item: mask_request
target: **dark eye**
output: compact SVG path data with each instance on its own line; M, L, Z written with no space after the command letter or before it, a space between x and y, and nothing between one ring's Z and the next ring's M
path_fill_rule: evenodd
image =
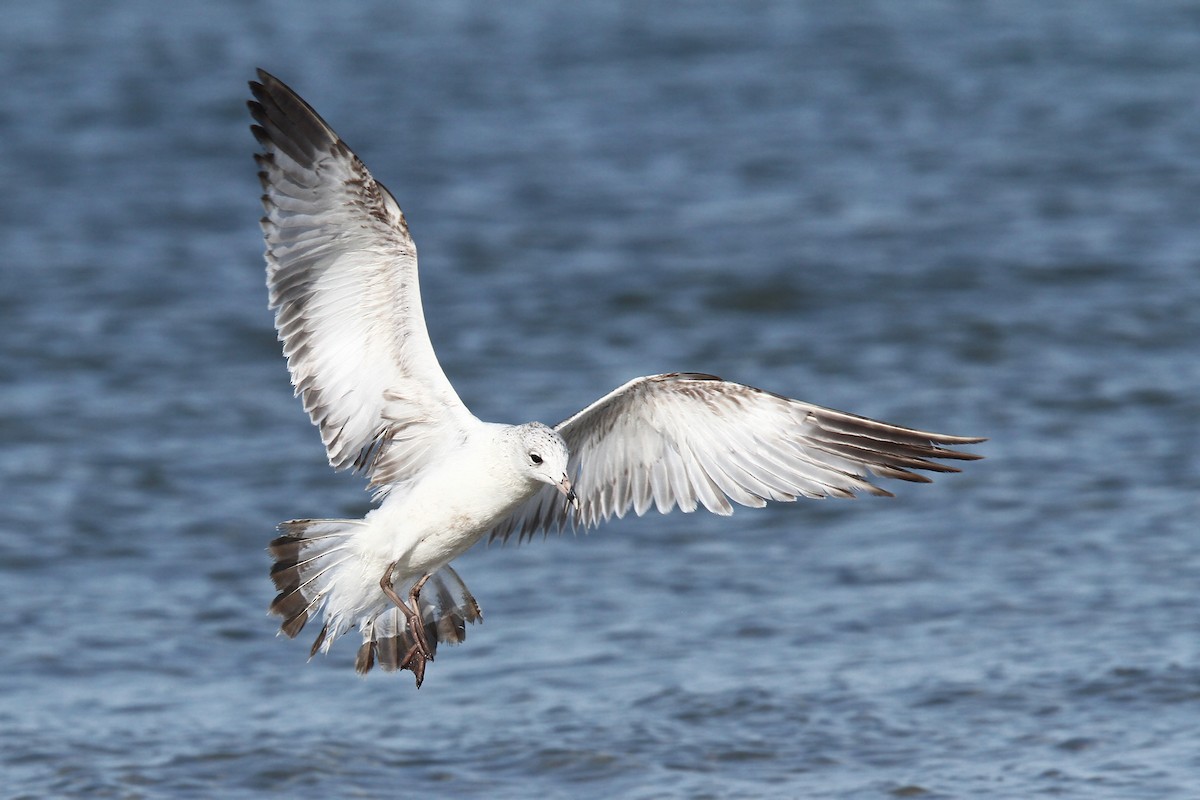
M537 464L542 464L543 460L541 456L535 453L531 453L530 456L532 463Z

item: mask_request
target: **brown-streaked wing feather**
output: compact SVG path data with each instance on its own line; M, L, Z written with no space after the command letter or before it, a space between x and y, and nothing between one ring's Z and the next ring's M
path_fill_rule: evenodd
M889 497L890 493L871 482L869 475L918 482L930 481L919 472L954 472L959 470L938 460L973 460L981 456L949 448L985 441L981 438L954 436L906 428L798 401L756 388L697 373L674 373L636 378L556 426L571 450L570 467L580 507L573 518L553 486L542 490L491 531L491 539L524 538L571 524L592 527L614 516L622 517L632 509L639 517L653 507L664 514L677 506L687 513L701 507L718 514L732 514L732 502L759 508L769 501L792 501L802 497L852 497L859 492Z
M338 469L352 467L367 472L374 487L397 482L416 472L473 419L442 372L428 337L419 292L416 249L398 204L322 118L285 84L260 69L249 108L257 124L251 127L264 152L256 156L262 182L268 283L271 304L295 389L322 437L331 465ZM391 447L397 438L405 445Z

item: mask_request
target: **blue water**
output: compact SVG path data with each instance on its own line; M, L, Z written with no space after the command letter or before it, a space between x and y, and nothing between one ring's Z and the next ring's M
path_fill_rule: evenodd
M1200 235L1200 14L1192 2L748 3L393 4L163 3L133 0L96 4L45 1L7 9L0 31L0 321L0 631L0 793L7 797L948 798L962 797L1185 798L1200 796ZM633 375L696 369L896 423L988 438L984 461L888 500L803 502L723 518L679 514L616 522L593 534L471 551L458 565L487 617L462 647L441 652L418 693L409 674L354 676L352 642L306 664L308 643L275 639L265 546L282 518L362 515L369 499L355 478L334 474L289 385L266 305L245 83L259 64L282 76L319 109L402 202L419 246L429 326L445 368L468 405L483 419L556 422Z

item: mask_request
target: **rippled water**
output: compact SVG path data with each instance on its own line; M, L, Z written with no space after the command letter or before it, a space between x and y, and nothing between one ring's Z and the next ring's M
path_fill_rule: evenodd
M165 5L127 0L105 4L37 3L9 11L0 34L1 320L0 731L3 794L14 797L966 797L1169 798L1200 794L1200 538L1200 233L1200 12L1186 2L737 4L440 4L435 12L378 1L346 11L277 2ZM292 83L330 120L402 202L421 250L428 321L448 375L481 418L555 422L631 376L679 368L705 371L901 424L990 437L984 461L889 501L810 502L717 518L680 515L621 521L591 535L472 551L459 564L488 618L460 648L443 652L417 693L409 675L355 677L350 642L306 665L307 643L275 640L264 546L281 518L361 515L368 501L355 478L334 475L290 388L266 310L245 84L260 64Z

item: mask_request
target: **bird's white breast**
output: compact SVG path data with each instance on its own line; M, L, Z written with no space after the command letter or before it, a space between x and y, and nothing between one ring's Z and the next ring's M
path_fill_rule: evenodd
M501 426L484 425L468 442L413 481L393 490L381 506L370 513L367 518L372 530L363 543L369 552L364 554L380 559L383 564L397 562L398 572L415 575L433 571L462 554L518 505L528 499L541 485L514 471L501 439L495 437L493 429Z

